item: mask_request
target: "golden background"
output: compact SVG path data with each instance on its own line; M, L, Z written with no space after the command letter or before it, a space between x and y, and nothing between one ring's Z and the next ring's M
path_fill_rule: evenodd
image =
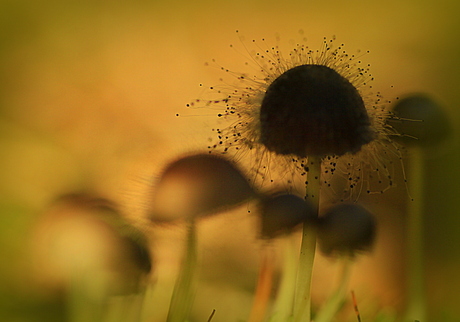
M204 64L214 58L222 65L240 71L246 58L228 46L233 43L244 53L243 47L234 30L239 30L246 40L266 38L268 42L278 34L282 40L296 39L301 28L313 49L325 37L334 36L351 51L355 49L370 50L366 57L375 78L374 87L389 99L415 92L427 93L440 103L448 115L454 129L453 135L443 147L427 153L425 199L425 252L427 265L428 305L432 317L459 316L458 297L460 286L460 202L460 147L458 138L460 90L460 6L453 0L393 1L203 1L1 1L0 5L0 193L0 300L3 313L12 321L49 321L47 302L32 285L32 260L29 254L30 235L35 223L51 201L61 194L74 191L89 191L119 202L129 219L141 221L146 209L141 199L146 190L145 181L154 178L169 160L182 153L206 148L216 122L215 111L185 109L185 104L202 95L201 83L210 86L218 82L219 71ZM400 309L403 293L400 275L404 256L400 244L404 220L396 212L386 227L385 240L391 244L377 262L379 269L398 276L381 280L379 273L370 273L365 282L376 285L385 304ZM389 192L385 198L366 201L379 205L386 203L400 210L406 197L402 183L396 192ZM241 295L238 287L229 287L228 293L235 292L229 311L246 310L252 298L247 294ZM222 254L213 244L225 247L225 242L216 242L225 225L217 223L219 233L215 233L208 222L209 250ZM212 308L218 306L214 293L210 291L208 301L197 299L204 321ZM249 275L241 285L251 285L257 266L252 262L238 272ZM254 259L235 256L227 265L243 266ZM213 254L209 271L226 268ZM226 275L216 273L217 279L224 279ZM162 314L151 314L161 321Z

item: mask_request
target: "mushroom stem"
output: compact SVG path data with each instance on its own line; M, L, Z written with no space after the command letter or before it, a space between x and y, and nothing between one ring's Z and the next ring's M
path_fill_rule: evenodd
M174 289L167 319L168 322L182 322L187 321L192 307L194 296L194 288L197 265L197 249L196 226L195 220L193 217L188 220L187 244L180 271Z
M413 199L409 204L408 209L407 238L408 277L408 302L406 314L406 318L411 321L415 319L422 321L426 321L426 306L424 281L423 258L423 211L424 163L423 156L424 152L422 147L412 147L410 150L411 155L408 181L409 189Z
M107 299L107 286L103 278L97 279L97 281L101 284L94 286L94 280L90 277L88 272L74 271L71 274L70 289L69 287L68 310L69 314L68 319L71 322L85 322L83 321L94 322L99 321L103 318Z
M352 261L347 255L342 258L342 269L340 281L338 286L336 290L332 296L328 300L321 309L315 317L315 322L327 322L331 321L336 313L339 309L344 299L347 289L351 275Z
M311 321L311 282L316 246L316 232L312 227L311 223L307 222L303 225L303 230L298 270L297 275L297 281L294 311L294 321L297 322ZM310 201L314 208L318 216L321 180L321 164L322 162L320 157L309 157L308 162L308 181L306 185L306 198Z
M277 296L274 305L272 319L271 317L270 322L282 322L291 321L293 312L293 308L296 283L296 277L298 265L298 255L297 251L298 245L298 240L295 235L289 235L283 238L283 262L281 279Z

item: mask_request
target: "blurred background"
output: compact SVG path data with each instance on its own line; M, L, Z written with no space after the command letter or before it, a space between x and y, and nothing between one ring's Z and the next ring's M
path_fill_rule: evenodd
M246 40L265 38L268 45L278 34L285 45L298 38L300 28L313 49L319 47L323 37L336 36L349 52L359 49L371 51L362 59L371 64L371 71L375 78L374 88L390 99L418 92L427 93L445 109L454 130L452 136L442 146L425 153L424 246L427 273L428 309L432 321L453 320L459 316L460 264L460 182L458 130L460 126L460 34L459 5L455 0L371 1L204 1L159 0L107 1L54 1L0 0L0 7L0 277L0 316L3 321L60 321L64 319L62 299L39 275L35 268L38 255L34 247L37 228L53 224L53 216L48 213L51 205L62 195L78 192L104 198L116 203L120 215L149 238L155 263L150 277L153 287L145 315L145 321L164 321L183 234L182 227L153 227L147 222L149 188L167 162L179 154L206 149L217 123L216 110L187 109L186 104L204 95L201 85L213 86L222 75L218 69L204 66L211 59L238 72L245 72L244 45L235 33L237 28ZM237 321L247 317L252 299L258 261L253 218L247 215L247 207L234 213L204 221L199 229L203 250L203 285L197 295L195 313L196 321L205 321L215 307L215 321ZM404 306L404 215L408 196L402 181L398 186L383 195L364 198L363 203L377 212L382 230L374 254L359 261L352 282L361 299L360 310L401 310ZM330 293L334 263L320 257L317 264L332 268L317 269L314 295L319 301ZM78 208L71 202L63 207Z

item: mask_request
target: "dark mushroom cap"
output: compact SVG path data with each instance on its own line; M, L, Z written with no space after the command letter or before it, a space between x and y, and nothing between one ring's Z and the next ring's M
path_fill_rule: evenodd
M371 124L364 102L359 92L348 80L333 69L326 66L305 64L295 67L285 72L271 83L266 92L262 102L260 112L261 134L261 142L271 151L282 155L292 154L300 157L334 155L340 156L346 153L357 153L363 145L372 141L376 136Z
M396 138L403 143L408 145L431 146L435 145L446 139L450 134L452 130L448 117L438 103L428 96L424 94L413 94L397 101L393 108L396 118L390 119L389 123L401 136Z
M362 207L356 204L341 204L332 208L325 214L319 218L318 231L319 244L321 251L327 255L347 255L354 256L356 253L370 250L374 241L376 233L376 222L372 214Z
M262 199L260 204L261 228L261 237L267 239L271 239L279 236L283 234L288 234L300 224L309 221L313 221L316 216L313 206L304 199L292 194L280 194L263 198Z

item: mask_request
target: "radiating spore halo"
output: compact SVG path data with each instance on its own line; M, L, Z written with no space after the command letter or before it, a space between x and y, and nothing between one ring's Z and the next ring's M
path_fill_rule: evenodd
M268 150L260 141L260 107L267 89L273 81L285 72L295 67L307 64L327 66L348 80L357 90L363 99L370 120L371 126L376 135L373 141L363 146L356 154L347 153L341 156L330 155L323 158L323 176L324 183L334 195L339 194L342 199L356 199L362 192L373 193L382 193L393 185L394 160L402 159L401 147L392 140L390 136L399 135L385 122L393 115L386 108L387 103L379 92L375 92L372 87L373 77L370 73L370 64L364 65L360 59L369 52L362 53L358 51L357 55L350 55L343 49L344 45L335 46L335 37L328 39L324 38L321 48L317 50L310 49L305 38L296 44L286 58L279 45L268 47L264 38L260 41L253 40L252 43L257 50L249 51L242 36L239 37L249 59L245 66L257 66L254 75L247 73L238 73L218 65L215 61L209 66L216 66L233 78L233 83L227 83L221 77L219 85L210 87L209 97L215 97L215 99L197 100L187 106L201 108L205 107L219 110L218 117L225 120L225 125L212 130L217 133L217 141L208 147L211 153L231 154L237 160L250 165L255 183L261 185L271 182L293 188L296 184L303 184L306 180L299 181L298 178L304 178L308 171L308 158L303 158L292 155L280 155ZM331 187L331 180L338 177L342 178L340 186Z

